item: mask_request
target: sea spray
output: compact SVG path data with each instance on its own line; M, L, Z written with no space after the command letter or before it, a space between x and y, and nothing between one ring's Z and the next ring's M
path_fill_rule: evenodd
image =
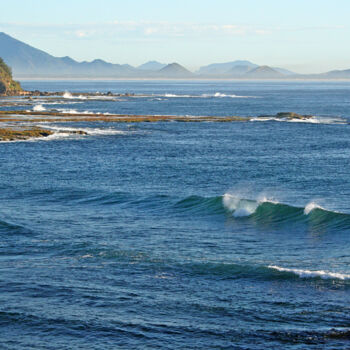
M316 209L320 209L325 210L325 209L316 203L312 201L306 205L304 209L304 214L306 215L311 214L309 213Z
M46 111L46 108L44 107L40 104L38 105L36 105L33 107L33 111L37 112Z
M65 91L64 95L63 93L63 98L68 99L73 99L74 98L72 94L68 91Z

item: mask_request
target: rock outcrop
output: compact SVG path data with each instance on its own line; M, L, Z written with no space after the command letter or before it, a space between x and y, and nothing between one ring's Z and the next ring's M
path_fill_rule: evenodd
M2 58L0 58L0 95L14 95L19 94L23 91L21 87L19 82L13 80L12 77L12 73L11 68L6 65Z

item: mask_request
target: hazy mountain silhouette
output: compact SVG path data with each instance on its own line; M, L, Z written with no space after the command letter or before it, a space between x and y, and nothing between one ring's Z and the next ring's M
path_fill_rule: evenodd
M218 75L227 74L238 73L238 71L247 71L253 68L257 67L259 66L249 61L243 60L237 60L235 61L223 63L215 63L205 66L200 67L200 68L197 72L198 74L209 75ZM236 73L235 69L237 69Z
M0 33L0 55L11 68L15 77L48 77L89 78L181 78L185 79L215 78L262 79L336 79L350 79L350 69L342 70L335 70L320 74L297 74L282 68L277 67L261 66L246 60L242 60L223 63L216 63L201 67L196 73L193 73L177 63L173 63L166 65L156 61L150 61L136 68L126 64L113 64L100 59L96 59L90 62L85 61L79 62L69 57L56 57L20 41L4 33Z
M137 67L138 69L150 71L157 71L165 67L167 65L162 63L161 63L157 61L149 61Z
M166 66L157 72L157 75L163 77L168 77L185 78L192 77L195 75L194 74L179 64L177 63L171 63Z
M43 51L26 44L4 33L0 33L0 55L6 63L11 66L15 75L20 76L89 76L93 77L98 76L104 77L111 76L131 76L136 74L137 70L129 65L111 64L99 59L89 62L78 62L69 57L55 57Z
M271 79L282 78L284 75L276 70L268 66L260 66L258 67L253 69L249 71L243 76L244 78L261 79Z

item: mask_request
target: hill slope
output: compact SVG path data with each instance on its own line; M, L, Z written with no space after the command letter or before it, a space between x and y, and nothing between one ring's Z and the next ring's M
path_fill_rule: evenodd
M285 75L272 68L268 66L260 66L258 67L253 69L249 71L245 74L243 76L244 78L257 79L270 79L281 78L285 77Z
M237 61L222 63L216 63L205 66L200 67L198 71L199 74L207 75L211 75L232 74L239 74L238 72L243 70L244 71L248 71L251 69L258 67L259 66L249 61L243 60L235 60Z
M91 62L78 62L69 57L55 57L43 51L26 44L4 33L0 33L0 56L12 67L13 71L16 76L43 76L47 77L54 76L81 76L94 77L98 76L103 77L116 77L133 76L138 70L128 65L113 64L100 60L95 60Z
M0 95L2 94L9 95L13 95L18 93L22 91L20 84L12 79L12 72L10 68L6 65L2 58L0 58Z
M188 70L179 64L177 63L172 63L159 70L157 75L163 77L183 78L188 78L193 76L193 73Z
M152 71L156 71L161 69L165 67L167 65L162 63L161 63L157 61L149 61L137 67L138 69L143 70Z

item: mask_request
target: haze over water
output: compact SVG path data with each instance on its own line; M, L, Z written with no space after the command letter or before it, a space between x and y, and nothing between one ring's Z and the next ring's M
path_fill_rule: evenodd
M68 91L60 104L39 97L22 109L42 111L49 110L121 114L212 116L253 116L253 121L224 123L198 122L116 123L98 122L46 123L45 127L58 131L50 138L24 142L0 143L0 252L1 266L0 323L3 349L292 349L349 348L350 257L349 253L350 235L349 164L350 82L289 82L93 81L77 82L24 81L23 89L47 91ZM136 95L103 101L81 97L73 98L69 92L130 92ZM262 114L274 114L283 110L316 116L304 122L255 118ZM65 134L65 128L86 130L88 135Z

